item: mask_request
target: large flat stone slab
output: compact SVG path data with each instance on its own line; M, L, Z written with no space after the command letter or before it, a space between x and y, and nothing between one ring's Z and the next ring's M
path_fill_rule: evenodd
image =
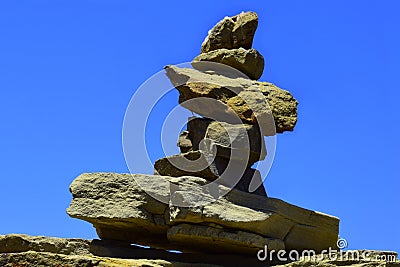
M262 248L260 242L253 242L250 247L247 240L242 236L253 236L255 240L275 240L275 249L282 248L279 241L283 241L285 248L298 250L311 249L318 251L336 246L339 220L335 217L297 207L277 199L263 197L235 190L211 203L192 207L177 206L173 203L193 203L205 198L214 199L213 193L202 190L201 185L208 183L205 179L194 177L182 177L176 178L161 176L137 174L95 173L81 175L73 181L70 188L73 198L70 206L67 211L71 217L84 220L93 224L101 238L107 240L116 240L159 248L187 251L204 251L203 247L196 245L197 241L201 243L206 239L214 250L229 253L238 253L232 246L241 246L249 248L242 253L253 253ZM203 226L213 231L221 231L224 242L216 241L210 236L200 234L202 230L192 235L192 246L183 243L178 234L171 235L172 228L179 225L194 225L193 229ZM140 187L136 181L146 184L146 192ZM155 194L166 203L155 199L150 196ZM188 236L188 232L184 231L182 236ZM166 183L160 183L163 179ZM223 185L217 188L223 189Z

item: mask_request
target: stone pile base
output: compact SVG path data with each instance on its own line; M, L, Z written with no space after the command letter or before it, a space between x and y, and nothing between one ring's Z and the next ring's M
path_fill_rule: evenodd
M294 206L278 199L264 197L234 189L224 196L217 199L208 191L203 191L201 185L208 184L207 180L197 177L174 177L138 174L90 173L81 175L69 186L73 196L71 204L67 211L71 217L91 222L102 240L116 240L130 244L137 244L162 249L184 251L182 252L236 254L253 256L267 245L269 249L280 250L299 250L312 249L318 252L330 248L336 248L336 242L338 237L339 219L335 217ZM185 203L197 203L207 198L211 202L195 206L182 207L174 204L175 199ZM229 190L221 185L216 188ZM146 187L146 192L139 184Z
M343 252L332 254L330 258L318 255L313 259L306 259L293 262L279 262L276 258L275 262L259 261L255 256L249 257L227 254L193 254L183 253L179 254L161 250L140 248L133 246L129 246L116 242L109 242L98 240L67 239L50 237L40 237L24 235L0 235L0 266L5 267L58 267L62 266L75 267L151 267L192 266L197 267L206 266L210 267L227 266L250 266L254 267L263 266L284 266L288 267L307 266L332 267L337 266L386 266L399 267L400 263L397 259L397 253L393 252L371 251L353 251L351 255L361 255L359 259L346 258ZM361 256L368 254L368 258Z

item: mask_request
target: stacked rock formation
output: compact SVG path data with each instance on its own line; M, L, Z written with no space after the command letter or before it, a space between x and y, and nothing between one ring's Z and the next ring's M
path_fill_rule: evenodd
M297 102L290 93L270 83L253 80L262 74L264 59L257 51L251 48L258 18L254 12L248 12L224 19L211 30L203 44L201 53L193 62L194 69L169 66L165 68L168 77L179 92L179 104L203 117L189 118L186 131L181 134L178 142L181 154L158 160L155 164L155 175L102 173L83 174L74 180L70 188L73 199L67 211L70 216L92 223L101 239L118 241L127 244L138 244L160 249L179 250L185 253L213 253L255 256L258 251L266 246L271 249L294 249L298 250L313 249L318 252L331 247L336 247L339 220L331 216L297 207L278 199L268 198L262 185L254 192L248 189L254 179L260 186L261 178L257 170L250 168L253 164L265 158L266 154L264 136L293 130L297 119ZM215 183L215 187L204 190L204 186Z
M251 46L258 22L257 13L248 12L232 17L226 17L210 31L202 46L201 54L192 61L193 68L165 67L166 74L179 93L179 104L201 116L189 118L186 130L180 134L178 144L182 153L155 161L155 175L104 173L85 173L76 178L70 187L73 198L67 212L70 216L93 224L101 240L67 239L18 235L0 236L0 266L200 266L279 266L331 266L400 266L396 252L356 251L364 257L356 260L337 259L341 252L331 254L334 260L321 254L312 259L303 259L293 262L275 257L264 260L257 257L260 253L266 256L269 250L303 251L312 249L315 253L335 249L338 236L339 218L294 206L281 200L267 197L258 171L252 168L253 164L264 159L267 153L263 137L293 130L297 120L297 102L290 93L270 83L257 81L262 75L264 64L263 56ZM385 262L364 258L367 254L371 257L385 257ZM260 187L251 189L254 181ZM168 250L179 250L184 253L176 253Z
M293 130L297 120L297 102L290 93L277 87L270 83L255 81L262 76L264 65L264 58L258 51L252 48L253 39L258 23L258 15L253 12L246 12L233 17L226 17L211 30L202 45L201 54L194 59L192 65L194 69L169 66L165 67L167 75L180 94L179 103L184 107L204 117L203 118L193 117L188 119L187 130L181 133L178 143L182 154L172 156L158 160L155 164L155 174L178 177L190 175L204 178L211 181L218 179L219 183L247 192L254 192L259 195L266 196L259 171L251 168L253 164L265 158L266 152L263 136ZM260 186L249 191L251 181Z
M192 63L194 69L169 66L165 68L167 75L179 93L179 103L184 107L202 116L189 118L186 130L180 134L178 142L181 154L161 159L154 164L156 175L104 173L85 173L75 179L70 187L73 198L67 212L70 216L93 224L101 240L90 240L14 235L0 236L0 266L12 267L45 266L102 266L106 267L121 266L275 266L400 266L396 252L354 251L349 254L361 256L349 259L344 252L336 251L327 256L326 251L335 250L338 236L339 218L294 206L281 200L267 197L259 172L251 166L267 156L263 137L293 130L297 120L297 102L290 93L270 83L257 81L262 75L264 64L263 56L251 46L258 22L257 14L249 12L232 17L226 17L210 31L202 46L201 53ZM283 252L292 256L293 249L299 253L312 250L320 255L291 262L290 258L266 257L272 249L280 256ZM259 187L253 192L251 188L254 181ZM184 253L178 253L169 250L179 250Z

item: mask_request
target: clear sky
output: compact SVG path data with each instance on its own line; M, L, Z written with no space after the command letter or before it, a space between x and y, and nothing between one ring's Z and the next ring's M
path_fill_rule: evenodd
M400 100L400 35L399 0L387 0L301 0L246 0L158 1L37 0L33 1L0 1L0 191L0 234L19 233L65 237L96 238L96 233L89 223L69 218L65 211L72 199L67 187L80 173L101 171L128 172L123 155L121 141L122 124L126 107L137 88L165 65L190 61L199 53L201 44L208 30L224 16L252 10L259 14L259 26L253 45L266 58L266 67L261 80L272 82L289 91L299 100L299 120L294 132L279 135L274 163L265 183L269 195L300 206L341 217L340 236L347 239L350 249L366 249L400 250L399 206ZM155 136L148 149L156 154L159 139Z

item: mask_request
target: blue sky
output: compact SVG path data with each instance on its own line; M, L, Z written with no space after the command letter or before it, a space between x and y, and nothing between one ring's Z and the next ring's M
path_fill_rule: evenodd
M250 10L257 11L260 20L253 46L263 54L266 60L266 67L261 80L270 81L291 92L299 101L299 120L294 132L279 135L275 160L265 184L270 195L300 206L341 217L340 235L347 239L350 249L379 249L400 251L399 204L399 155L400 51L400 1L335 0L223 1L219 0L187 1L89 1L83 0L53 1L0 1L0 167L0 210L2 214L0 234L20 233L66 237L96 238L95 231L89 223L69 218L65 211L71 199L67 186L81 173L98 171L127 172L121 145L122 124L126 107L137 88L165 65L190 61L199 53L201 44L208 30L224 16ZM149 147L150 153L157 153L159 139L155 136Z

